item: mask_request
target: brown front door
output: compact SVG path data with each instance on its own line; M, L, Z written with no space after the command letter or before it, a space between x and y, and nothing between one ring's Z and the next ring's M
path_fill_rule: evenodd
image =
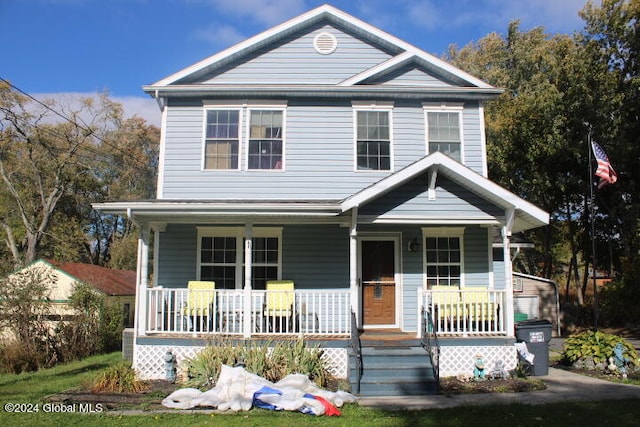
M363 295L363 325L395 325L396 290L395 275L395 240L362 240L361 245L361 272Z

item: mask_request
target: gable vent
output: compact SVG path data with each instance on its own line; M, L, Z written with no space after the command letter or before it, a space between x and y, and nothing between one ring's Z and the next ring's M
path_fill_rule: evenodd
M335 36L327 32L322 32L317 35L314 39L313 45L315 50L319 53L324 55L328 55L332 53L336 50L337 46L337 40Z

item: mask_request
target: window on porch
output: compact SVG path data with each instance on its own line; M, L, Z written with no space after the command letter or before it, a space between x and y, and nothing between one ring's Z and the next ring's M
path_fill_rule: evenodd
M425 239L425 267L427 283L428 288L433 288L437 286L451 286L460 287L461 283L462 266L461 259L461 238L457 236L453 237L427 237Z
M206 280L215 281L217 289L242 289L244 285L244 228L239 228L208 228L200 231L199 242L199 280ZM279 280L281 276L281 233L279 229L262 229L258 228L254 230L257 235L252 238L252 289L265 289L267 280Z

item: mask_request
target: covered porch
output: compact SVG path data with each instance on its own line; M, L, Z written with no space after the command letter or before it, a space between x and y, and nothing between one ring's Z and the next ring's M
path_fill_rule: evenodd
M156 287L145 290L145 315L140 321L144 335L213 337L222 336L241 338L290 337L345 339L351 336L353 331L351 293L349 289L295 290L291 291L243 290L193 290L186 288L168 288ZM471 289L431 290L419 289L417 297L419 308L417 312L429 317L428 321L436 335L444 337L507 336L505 313L506 292ZM291 308L281 312L270 311L267 307L267 299L274 298L292 300ZM420 314L414 318L415 338L421 338L423 319ZM199 309L191 308L195 300Z

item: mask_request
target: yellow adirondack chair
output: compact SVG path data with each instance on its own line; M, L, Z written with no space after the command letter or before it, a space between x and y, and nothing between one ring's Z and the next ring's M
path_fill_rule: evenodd
M432 300L433 308L438 319L434 319L440 327L440 329L449 330L453 327L454 322L458 321L461 314L461 302L459 288L454 286L446 286L439 285L431 287L432 294Z
M266 287L267 293L263 312L268 330L274 332L294 332L295 328L294 322L295 318L294 313L295 294L294 292L295 286L293 281L287 280L281 280L279 281L266 281Z
M183 311L183 314L189 317L191 323L189 329L195 332L206 332L214 329L213 323L216 311L215 281L188 281L187 301L186 306Z
M470 290L463 293L465 308L472 328L477 331L486 331L495 320L497 307L496 302L491 301L488 289L480 289L478 290Z

